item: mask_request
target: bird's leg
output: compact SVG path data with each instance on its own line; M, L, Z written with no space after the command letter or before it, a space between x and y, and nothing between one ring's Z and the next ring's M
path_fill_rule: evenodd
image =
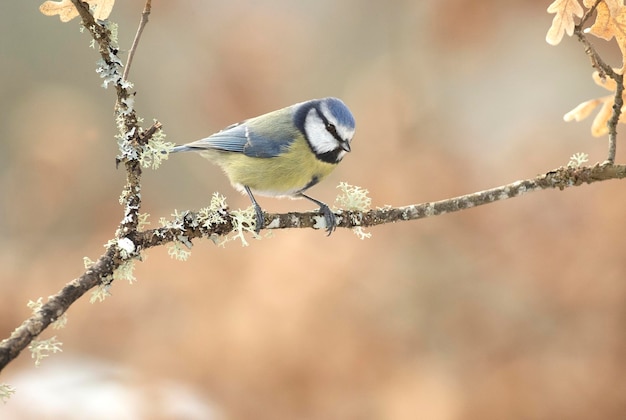
M264 218L263 211L260 206L257 202L248 186L244 186L244 188L252 202L253 205L255 209L256 217L256 226L255 231L258 235L263 226L264 226Z
M329 236L335 230L336 226L336 217L335 215L326 204L302 193L299 195L315 203L320 206L320 211L323 215L327 226L326 228L327 236Z

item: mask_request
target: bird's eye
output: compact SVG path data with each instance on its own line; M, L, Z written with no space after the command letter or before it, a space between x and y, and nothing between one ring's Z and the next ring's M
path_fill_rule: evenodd
M326 123L326 127L325 125L326 130L332 134L332 135L336 137L337 135L336 126L331 123Z

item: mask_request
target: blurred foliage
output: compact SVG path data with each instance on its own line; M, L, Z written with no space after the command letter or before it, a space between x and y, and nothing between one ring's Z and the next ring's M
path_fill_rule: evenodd
M413 419L616 418L626 410L625 363L626 274L623 185L617 182L534 194L481 208L407 224L374 227L372 239L361 241L350 232L339 230L330 238L317 231L285 231L245 248L232 244L223 249L207 241L197 241L188 262L170 260L165 249L153 250L135 269L136 284L114 283L107 301L91 305L85 297L70 309L67 328L56 332L66 355L82 353L105 359L156 378L172 378L193 385L232 419ZM341 180L367 189L375 207L437 200L510 182L566 164L573 153L586 152L592 162L604 160L606 140L590 138L588 124L563 123L562 114L600 89L588 83L589 63L578 43L570 40L553 49L543 41L551 19L542 2L448 0L435 2L399 1L192 1L156 2L129 76L137 89L136 107L146 121L161 120L169 141L180 143L202 137L236 121L306 99L334 95L342 98L353 110L358 125L352 151L327 181L315 188L316 197L331 203ZM82 257L97 258L123 215L118 199L125 174L116 168L112 92L103 90L95 70L97 55L75 21L65 24L37 12L38 3L16 1L0 5L0 336L5 337L28 315L27 300L52 294L83 271ZM142 196L153 225L176 210L207 207L215 190L227 196L231 208L248 206L217 169L198 156L174 156L157 171L146 171ZM123 49L130 46L144 3L119 1L113 11ZM268 212L310 209L306 202L266 199L261 203ZM24 354L6 369L3 383L33 365Z

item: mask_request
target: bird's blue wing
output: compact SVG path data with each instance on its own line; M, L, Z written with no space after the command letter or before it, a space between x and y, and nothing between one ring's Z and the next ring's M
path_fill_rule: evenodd
M284 153L291 143L294 141L295 137L292 130L286 129L282 127L272 125L270 130L265 129L268 124L249 124L247 132L248 140L244 147L243 153L247 156L251 157L266 158L276 157Z
M176 146L173 150L173 152L195 151L210 150L217 150L238 153L243 153L246 144L248 140L246 134L246 128L244 127L244 123L238 123L230 126L217 133L205 138L187 144Z
M172 152L189 151L216 150L235 153L242 153L250 157L267 158L279 156L294 140L293 130L273 124L254 118L243 122L232 125L206 138L174 148Z

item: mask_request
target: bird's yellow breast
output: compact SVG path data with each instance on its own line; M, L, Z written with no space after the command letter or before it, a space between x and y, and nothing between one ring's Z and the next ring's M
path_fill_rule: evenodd
M279 196L292 196L319 182L332 172L336 165L319 160L311 150L305 140L301 139L290 144L284 154L270 158L257 158L247 156L241 153L237 153L209 150L202 152L205 157L218 164L224 171L235 188L243 191L243 186L247 186L254 192L260 195Z

